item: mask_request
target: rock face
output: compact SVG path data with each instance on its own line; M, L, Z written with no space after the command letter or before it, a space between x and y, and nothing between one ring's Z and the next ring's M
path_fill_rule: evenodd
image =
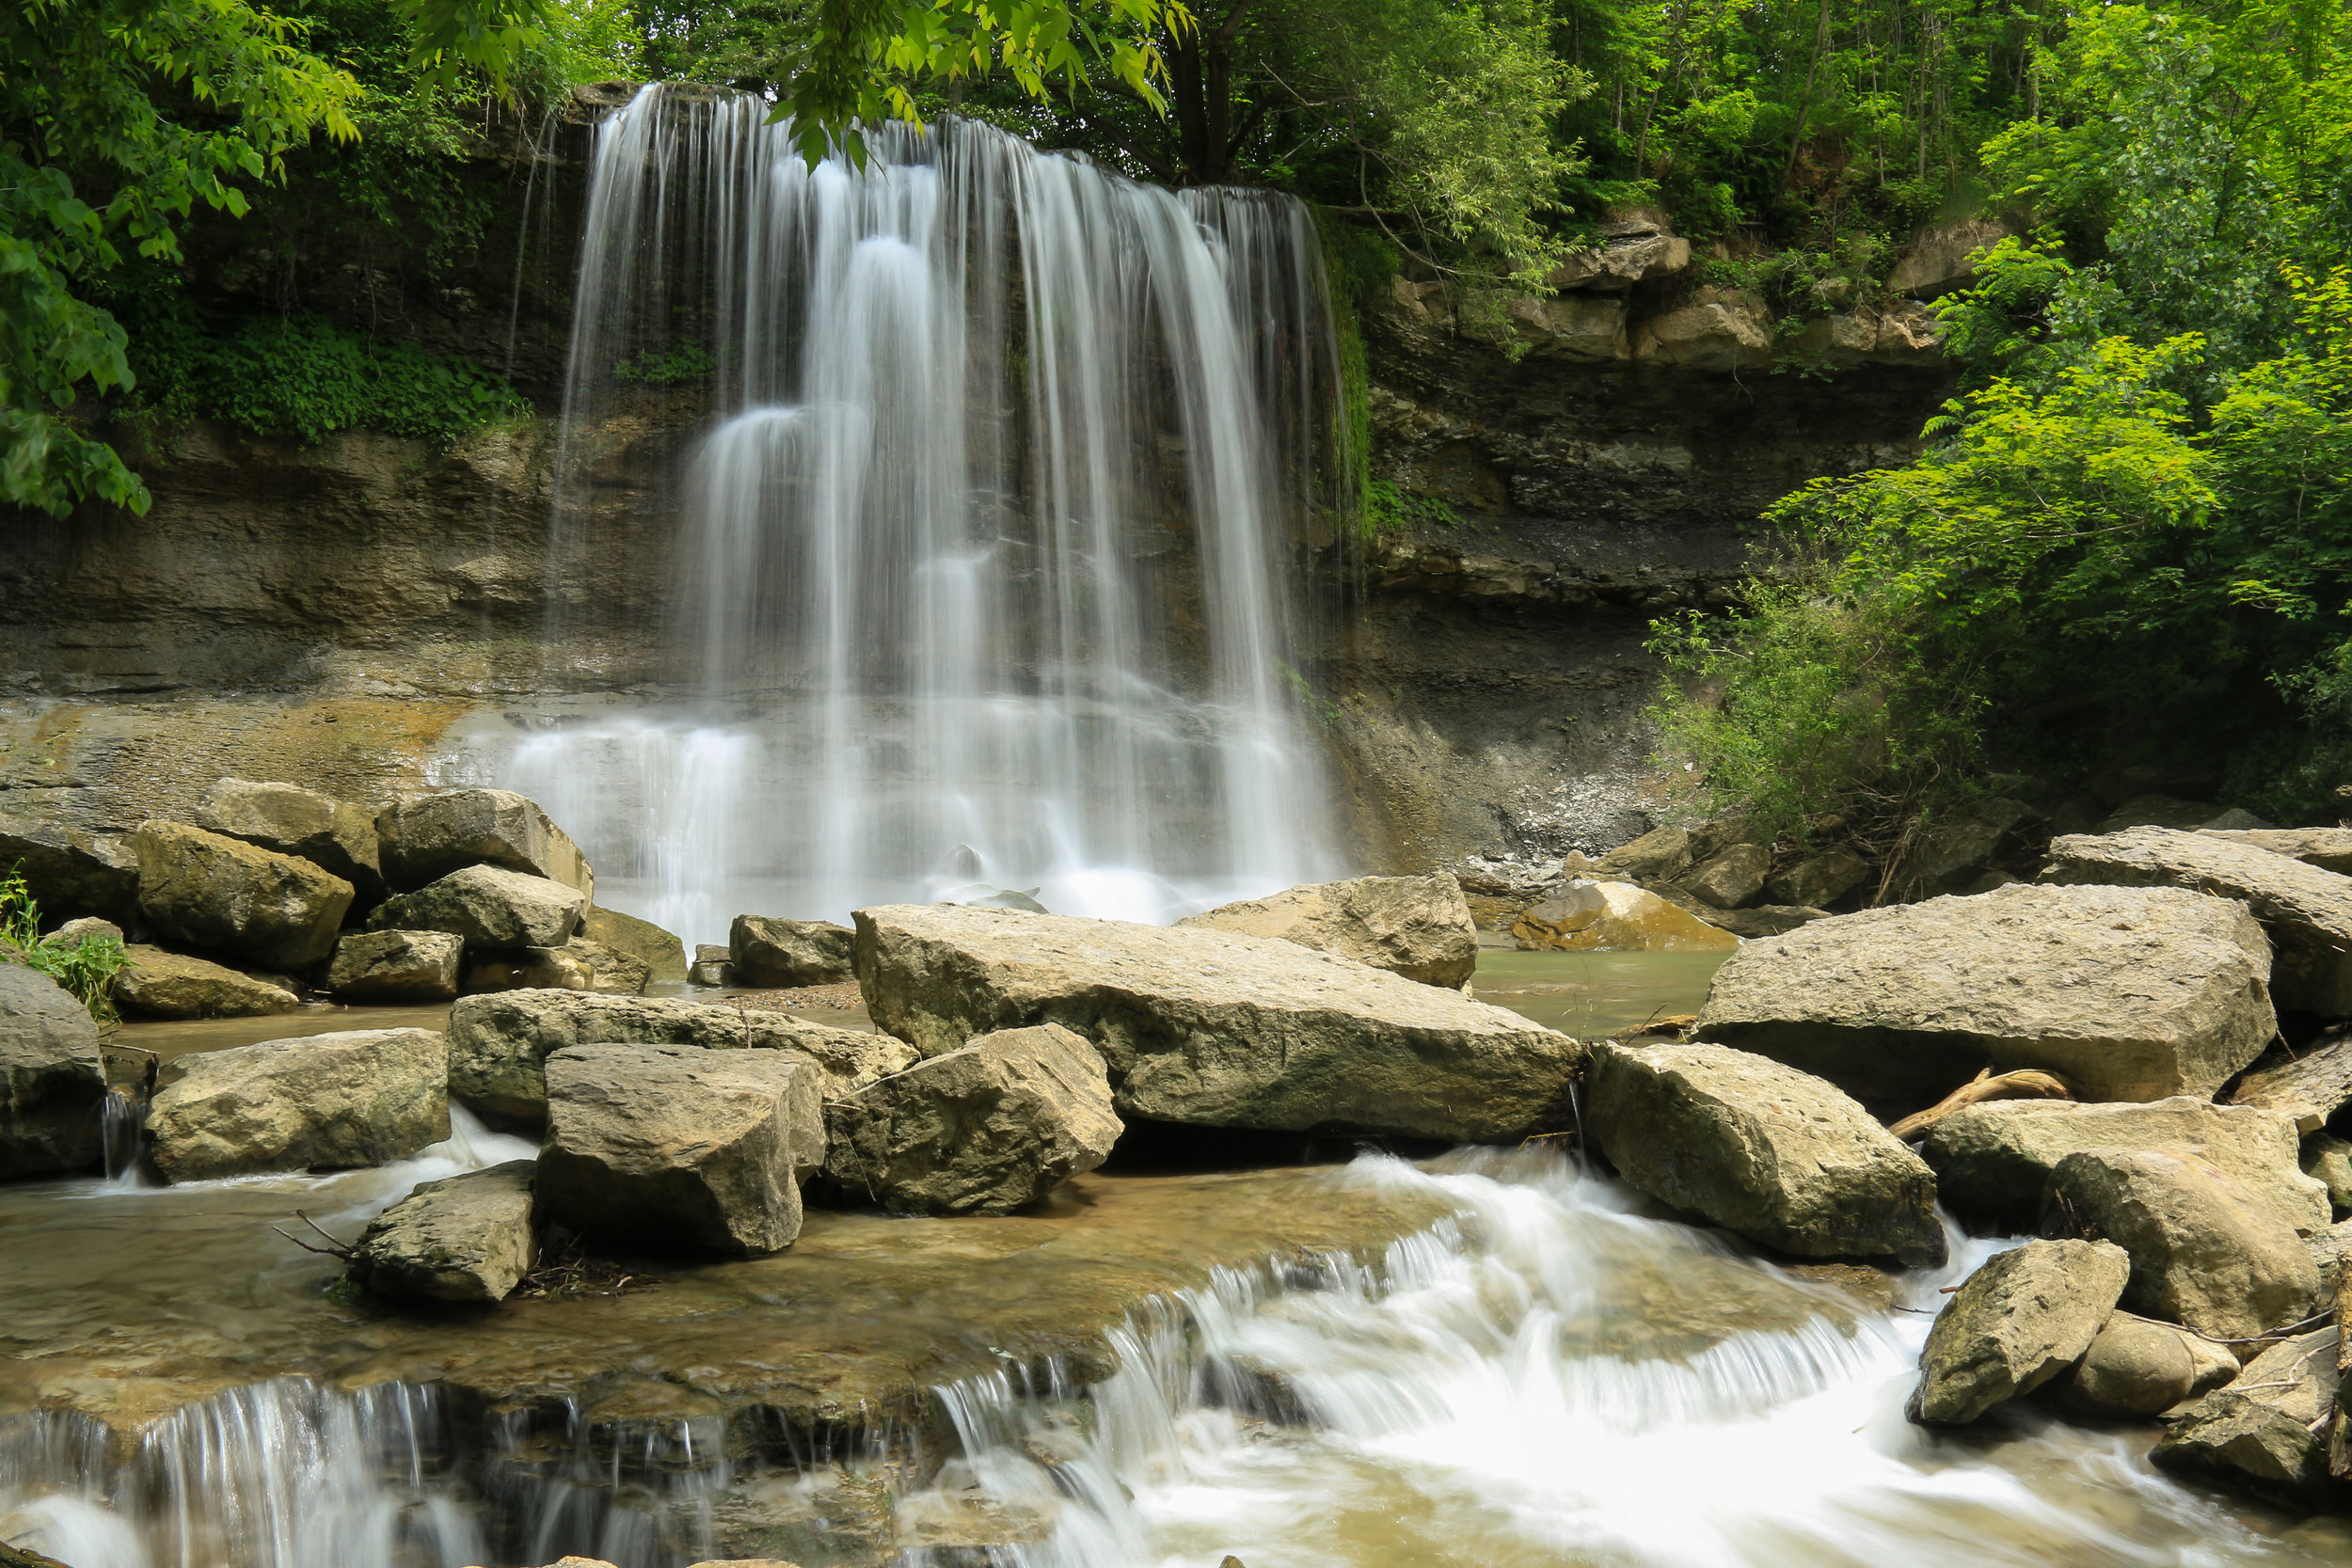
M2096 1148L2153 1150L2202 1159L2247 1187L2297 1231L2315 1231L2329 1224L2325 1186L2302 1172L2295 1124L2281 1113L2217 1105L2184 1096L2148 1103L2081 1104L2049 1101L2009 1101L1964 1107L1937 1123L1921 1145L1921 1154L1936 1172L1942 1200L1970 1220L2001 1228L2023 1229L2038 1216L2050 1176L2067 1154Z
M535 1163L525 1159L420 1185L375 1219L356 1243L355 1271L368 1289L379 1294L469 1303L495 1303L505 1298L535 1262L532 1192Z
M455 997L464 945L462 938L440 931L381 930L345 933L338 942L328 974L327 990L343 1000L365 1003L420 1003L445 1000Z
M2316 1266L2296 1231L2242 1184L2202 1161L2186 1156L2102 1148L2069 1154L2053 1170L2045 1229L2060 1227L2115 1242L2132 1256L2132 1278L2122 1300L2132 1310L2227 1338L2249 1337L2301 1320L2316 1307L2321 1288Z
M1934 1212L1935 1180L1928 1166L1835 1086L1769 1059L1709 1043L1636 1048L1602 1044L1595 1048L1581 1126L1629 1182L1654 1197L1785 1252L1814 1258L1898 1258L1909 1266L1941 1261L1947 1253L1944 1233Z
M95 1164L101 1156L101 1108L107 1087L97 1028L80 1001L46 975L16 962L0 962L0 1179L75 1171Z
M2154 1416L2231 1382L2240 1374L2237 1358L2223 1347L2176 1325L2120 1311L2111 1315L2078 1365L2059 1383L2060 1403L2070 1408L2108 1415Z
M683 984L688 976L683 942L674 934L645 920L594 905L584 912L581 936L646 965L649 984Z
M1042 1196L1070 1177L1100 1165L1122 1132L1101 1055L1087 1040L1056 1024L993 1033L828 1104L826 1176L845 1193L866 1196L897 1213L1005 1213Z
M852 929L821 921L797 921L740 914L731 926L730 958L739 983L756 988L792 988L845 982L852 977L855 935Z
M1567 1123L1569 1080L1585 1053L1579 1043L1505 1010L1293 943L1195 928L1168 928L956 906L890 906L857 911L858 974L874 1022L928 1055L943 1054L983 1034L1052 1022L1089 1039L1105 1058L1120 1114L1196 1125L1289 1131L1353 1130L1471 1141L1505 1138Z
M208 831L306 860L354 885L358 902L369 906L380 900L386 891L379 863L378 841L373 816L364 809L290 784L221 779L206 794L197 808L196 824Z
M174 1020L261 1016L292 1011L301 1004L295 993L279 986L208 961L145 944L131 944L126 948L127 963L115 976L112 990L115 1000L125 1011L152 1018Z
M632 996L644 991L650 978L649 967L639 958L581 936L560 947L532 947L482 955L467 967L464 988L470 992L528 989L552 989Z
M2277 1027L2267 994L2268 945L2243 905L2169 888L2009 886L1972 896L1950 896L1817 921L1782 936L1748 943L1717 972L1697 1028L1705 1037L1777 1058L1829 1079L1889 1119L1931 1104L1983 1069L2042 1068L2071 1081L2085 1099L2145 1101L2184 1093L2206 1098L2259 1054Z
M1913 1421L1943 1425L1964 1424L2055 1378L2084 1355L2107 1322L2130 1274L2130 1261L2123 1250L2107 1243L2037 1241L1997 1255L1978 1269L1941 1309L1921 1354L1922 1378L1906 1409Z
M456 870L420 889L392 896L372 913L369 924L374 929L438 930L460 937L469 948L506 949L564 946L577 930L586 896L567 883L481 863Z
M2343 1484L2328 1480L2328 1418L2339 1399L2338 1328L2328 1327L2275 1344L2249 1362L2233 1385L2208 1394L2169 1430L2150 1456L2161 1467L2227 1485L2249 1486L2302 1503L2343 1505Z
M1739 938L1650 892L1625 882L1570 880L1541 902L1522 911L1510 928L1521 950L1592 951L1731 951L1739 946Z
M593 871L575 843L532 800L510 790L469 788L440 792L389 806L375 817L383 873L393 889L416 890L468 866L491 865L550 879L578 891L585 900L594 897Z
M2334 1017L2352 1015L2352 878L2222 837L2160 828L2138 828L2108 835L2068 835L2053 840L2045 880L2062 883L2181 887L2245 902L2269 933L2277 950L2270 985L2280 1006Z
M1346 958L1427 984L1458 989L1470 979L1477 961L1477 928L1457 880L1449 874L1421 877L1370 877L1296 887L1264 898L1232 903L1179 921L1178 925L1281 940Z
M2286 856L2340 875L2352 876L2352 829L2337 828L2233 830L2206 827L2199 831L2204 835Z
M330 1033L184 1056L183 1075L156 1093L149 1119L152 1160L167 1179L176 1182L261 1172L372 1166L405 1158L449 1136L447 1047L442 1034L404 1028Z
M354 896L353 885L306 860L184 825L150 819L132 835L129 843L140 867L140 912L157 932L195 947L237 955L272 967L302 970L327 958Z
M19 868L45 918L92 916L128 925L138 915L138 865L135 855L119 837L87 833L43 821L0 814L0 865Z
M913 1048L890 1037L828 1028L785 1013L665 998L617 997L556 990L535 990L464 997L453 1008L449 1027L451 1092L472 1106L504 1120L532 1123L546 1116L547 1094L543 1064L549 1053L571 1045L608 1042L798 1051L815 1058L827 1075L829 1098L909 1068L919 1058Z
M2278 1111L2294 1116L2301 1132L2316 1132L2339 1110L2352 1101L2352 1037L2336 1039L2296 1057L2273 1063L2260 1062L2249 1071L2232 1095L2233 1103Z
M665 1250L687 1248L738 1256L768 1255L791 1245L802 1226L799 1175L822 1164L823 1148L806 1141L818 1117L818 1070L807 1058L785 1053L725 1051L675 1045L588 1045L565 1047L547 1058L548 1140L539 1158L534 1195L546 1218L594 1238Z

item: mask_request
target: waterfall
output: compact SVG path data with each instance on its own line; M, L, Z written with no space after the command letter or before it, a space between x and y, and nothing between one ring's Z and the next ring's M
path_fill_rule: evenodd
M682 704L625 705L504 735L474 734L473 773L533 794L584 842L614 903L710 941L738 911L840 918L859 903L1031 890L1056 911L1152 920L1333 873L1335 836L1317 736L1293 664L1305 598L1290 547L1324 521L1319 502L1333 476L1337 361L1316 238L1302 205L1271 192L1150 188L974 122L877 129L862 172L839 158L809 169L761 100L663 84L644 89L596 132L556 479L555 574L574 569L609 499L611 467L684 420L670 558L643 562L678 589L660 640ZM580 658L578 628L555 625L548 645Z

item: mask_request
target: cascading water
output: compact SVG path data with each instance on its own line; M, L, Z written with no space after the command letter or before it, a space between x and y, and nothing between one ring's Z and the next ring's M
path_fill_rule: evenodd
M1152 920L1333 871L1331 811L1291 653L1302 607L1284 546L1316 522L1317 485L1331 477L1337 364L1316 238L1300 204L1271 193L1147 188L972 122L876 131L864 172L836 158L810 170L761 101L658 85L609 118L596 142L557 480L557 573L600 505L603 467L659 424L657 383L707 388L699 436L677 483L676 557L686 611L664 633L689 704L473 739L467 773L533 794L586 845L614 901L707 941L740 911L839 918L858 903L1032 888L1055 911Z

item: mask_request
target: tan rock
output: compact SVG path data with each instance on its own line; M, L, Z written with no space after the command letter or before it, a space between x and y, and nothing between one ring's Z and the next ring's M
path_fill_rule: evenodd
M1978 218L1919 230L1896 263L1887 281L1890 291L1925 300L1971 285L1975 281L1974 256L2013 232L2007 224L1992 218Z
M1609 851L1595 864L1596 879L1643 882L1671 879L1689 867L1696 857L1690 833L1679 827L1660 827Z
M2300 1132L2317 1132L2338 1110L2352 1102L2352 1037L2336 1038L2296 1056L2265 1057L2249 1069L2230 1097L2233 1103L2280 1111L2296 1117Z
M1922 1377L1906 1408L1912 1421L1939 1425L1964 1424L2055 1378L2082 1358L2106 1323L2130 1275L2131 1261L2122 1249L2105 1242L2037 1241L1994 1256L1976 1271L1940 1310L1920 1355Z
M1604 245L1569 251L1545 279L1553 289L1621 293L1640 282L1683 272L1690 264L1692 252L1689 240L1667 233L1653 232L1614 238Z
M1764 891L1769 901L1780 905L1824 908L1867 880L1873 873L1870 863L1852 850L1833 847L1799 863L1767 881Z
M202 829L309 861L354 885L359 903L372 906L387 892L380 870L378 844L373 812L293 784L223 778L209 789L197 808L196 822Z
M1561 296L1549 298L1516 294L1505 304L1504 312L1513 331L1534 357L1587 362L1627 358L1630 352L1626 329L1627 307L1622 297Z
M2288 857L2340 875L2352 876L2352 828L2266 829L2236 830L2207 827L2197 830L2202 834Z
M832 923L739 915L732 923L727 958L740 985L763 988L793 988L839 983L853 979L854 930Z
M151 819L142 823L128 843L139 864L141 913L154 931L193 947L234 955L275 967L301 970L328 958L355 892L351 883L305 860L182 824Z
M2328 1435L2339 1390L2339 1330L2330 1325L2276 1344L2253 1359L2231 1385L2209 1393L2170 1427L2150 1456L2159 1467L2223 1485L2250 1489L2307 1505L2342 1507L2347 1498L2343 1484L2328 1478Z
M2308 1138L2304 1144L2302 1164L2304 1173L2326 1186L2333 1212L2331 1218L2352 1212L2352 1143L2323 1132Z
M2120 1311L2111 1315L2078 1364L2054 1386L2060 1405L2071 1410L2111 1416L2156 1416L2237 1378L2240 1363L2227 1347L2176 1325Z
M469 949L552 948L566 944L579 927L586 896L566 883L486 864L475 864L456 870L415 891L395 895L369 915L370 929L440 930L462 938Z
M335 1032L179 1057L180 1078L159 1089L152 1102L148 1124L152 1161L167 1180L175 1182L264 1172L373 1166L403 1159L450 1136L447 1045L442 1034L419 1028Z
M48 976L16 962L0 962L0 1180L75 1171L96 1164L101 1156L100 1110L108 1089L99 1033L84 1004Z
M1677 879L1680 885L1708 904L1724 911L1735 910L1750 902L1762 891L1771 863L1771 852L1755 844L1739 844L1728 847L1690 868Z
M1653 359L1700 370L1729 371L1768 367L1773 358L1774 341L1770 312L1759 296L1746 291L1725 291L1702 288L1698 301L1643 322L1633 336L1632 352L1636 359Z
M135 942L126 948L127 964L115 974L112 996L126 1012L146 1017L173 1020L260 1016L294 1011L300 1004L297 994L273 982L259 979L213 962Z
M651 976L645 962L584 937L577 937L560 947L531 947L481 955L466 966L466 990L475 993L527 989L551 989L632 996L644 992Z
M446 790L390 805L375 817L383 872L393 889L412 891L469 866L492 865L560 882L593 900L594 874L580 847L532 800L512 791L482 788Z
M646 965L649 984L683 984L687 978L687 965L682 939L648 921L593 904L583 914L582 936Z
M520 1160L419 1185L373 1221L355 1245L354 1269L367 1288L378 1294L493 1304L509 1295L536 1260L532 1190L535 1161Z
M22 874L46 919L93 916L126 925L137 918L139 872L136 857L123 837L92 833L15 815L0 814L0 864Z
M1579 880L1566 883L1543 901L1519 913L1510 930L1522 951L1730 951L1740 945L1738 937L1648 891L1625 882Z
M1177 925L1280 940L1350 958L1422 983L1458 989L1470 979L1477 962L1477 928L1457 880L1450 873L1418 877L1371 877L1295 887L1263 898L1234 902L1179 921Z
M382 1004L419 1003L447 1000L457 995L463 939L439 931L381 930L345 933L339 939L328 973L327 988L335 996L349 1002Z

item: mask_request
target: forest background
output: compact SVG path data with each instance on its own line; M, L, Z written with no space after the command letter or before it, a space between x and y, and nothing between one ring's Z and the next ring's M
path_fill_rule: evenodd
M1957 391L1910 467L1813 484L1762 519L1764 559L1733 613L1658 625L1662 744L1703 772L1715 804L1788 838L1911 832L2022 772L2062 782L2122 764L2221 768L2220 795L2282 822L2334 820L2352 765L2352 10L2330 0L2249 0L2083 7L2036 0L11 0L0 16L0 500L62 515L80 503L145 508L146 490L105 436L127 421L217 418L308 440L363 425L445 443L522 406L485 358L429 355L304 314L220 314L186 291L180 231L199 211L330 210L426 236L428 256L453 268L481 245L486 218L462 170L486 129L584 82L691 78L773 95L814 151L874 118L961 112L1167 183L1259 183L1293 191L1316 205L1343 316L1403 269L1453 283L1466 309L1531 288L1615 212L1652 207L1704 247L1697 280L1766 299L1785 329L1883 298L1895 255L1921 228L1988 215L2013 233L1979 258L1976 286L1940 300Z

